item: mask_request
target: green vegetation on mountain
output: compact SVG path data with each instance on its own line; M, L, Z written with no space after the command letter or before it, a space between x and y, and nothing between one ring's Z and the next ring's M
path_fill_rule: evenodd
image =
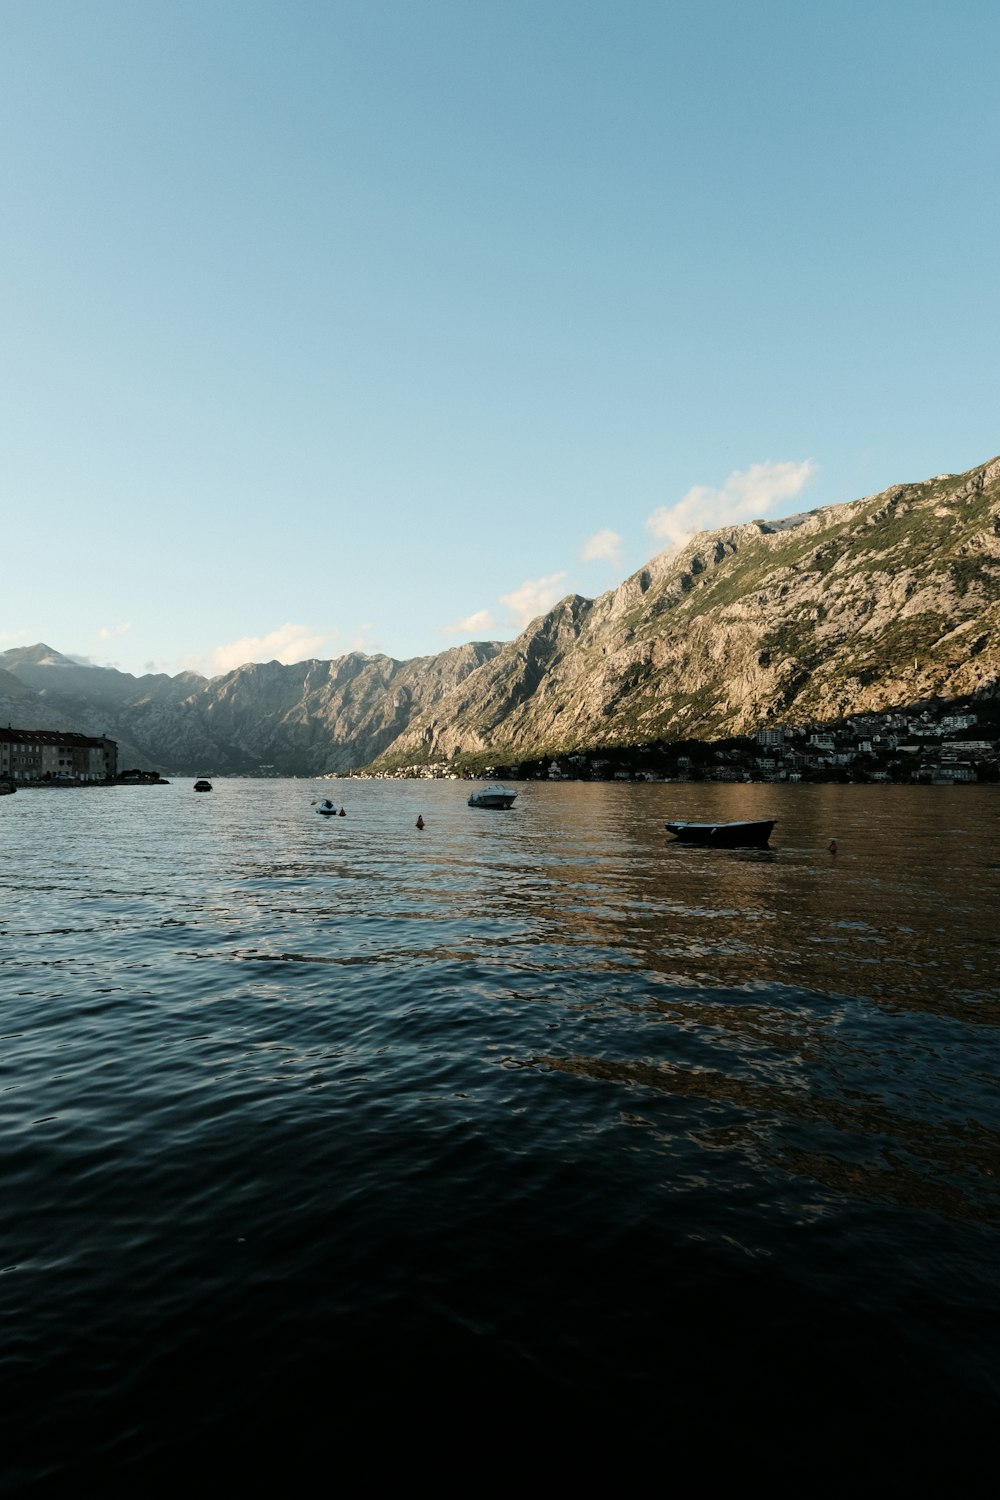
M696 536L683 548L661 555L595 601L569 595L510 643L475 643L405 662L355 653L332 661L250 664L210 681L191 673L142 677L81 664L42 645L0 652L0 713L19 727L57 727L116 737L124 761L187 772L304 774L437 763L500 765L587 749L738 737L772 725L820 724L933 700L994 700L1000 680L1000 459L960 475L943 476L779 521L757 521Z
M825 722L852 712L877 711L931 698L994 695L1000 675L1000 459L964 474L901 486L855 502L820 509L786 521L760 521L697 536L680 550L660 557L595 602L568 597L408 727L379 763L389 766L492 751L507 756L565 752L582 746L636 744L658 739L707 738L747 733L771 723Z

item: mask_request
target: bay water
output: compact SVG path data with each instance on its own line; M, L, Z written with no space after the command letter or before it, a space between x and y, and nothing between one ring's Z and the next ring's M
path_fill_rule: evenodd
M501 1468L583 1479L602 1465L700 1476L696 1489L735 1471L797 1494L907 1474L984 1492L1000 1391L998 1020L1000 788L522 783L510 812L469 809L465 782L217 780L210 795L191 785L21 791L0 801L0 1375L2 1492L219 1487L229 1494L264 1477L297 1494L321 1477L401 1475L476 1489ZM677 844L663 822L777 817L769 850L712 851ZM315 801L329 794L345 816L317 817ZM466 1455L473 1439L483 1468L473 1481Z

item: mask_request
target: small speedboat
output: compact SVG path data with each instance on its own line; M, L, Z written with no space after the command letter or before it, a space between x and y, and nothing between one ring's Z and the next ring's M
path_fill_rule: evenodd
M328 799L324 799L317 804L317 811L320 815L327 816L331 816L336 815L337 811L335 804Z
M5 795L14 794L17 789L16 785L12 779L0 778L0 796Z
M776 820L713 823L666 823L665 827L682 842L720 848L763 847L767 845Z
M518 794L500 785L488 785L484 789L472 793L468 800L468 806L475 807L497 809L509 809Z
M211 792L213 789L211 782L203 778L196 781L193 788L197 792Z

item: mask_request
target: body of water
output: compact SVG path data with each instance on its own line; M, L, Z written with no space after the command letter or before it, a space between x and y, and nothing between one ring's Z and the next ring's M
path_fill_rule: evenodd
M668 1490L705 1492L726 1471L799 1493L917 1476L974 1491L994 1445L998 1387L998 923L1000 796L995 788L524 784L510 813L468 809L463 783L221 781L201 796L190 785L18 793L0 801L0 1394L5 1426L0 1481L7 1493L211 1484L230 1494L261 1478L300 1494L314 1477L401 1475L482 1487L501 1466L573 1477L655 1463ZM770 851L702 851L673 842L663 821L777 816ZM313 801L331 794L346 817L318 818Z

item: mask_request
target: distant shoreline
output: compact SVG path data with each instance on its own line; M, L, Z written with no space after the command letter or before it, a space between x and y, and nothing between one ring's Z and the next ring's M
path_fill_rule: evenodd
M901 782L852 779L749 780L739 781L726 779L679 777L648 778L638 777L634 779L562 776L557 778L509 778L521 785L545 786L550 785L672 786L681 785L714 788L724 786L755 787L774 786L784 787L867 786L887 789L906 788L942 789L957 787L997 786L996 782L939 778ZM291 775L284 777L266 776L256 777L239 774L231 777L215 777L214 780L255 781L283 781L354 780L408 783L432 781L439 782L453 779L457 782L482 781L483 777L454 778L387 775ZM73 791L164 786L184 783L188 778L178 777L159 781L101 782L35 782L13 783L13 791Z
M36 781L14 783L16 790L71 791L101 789L113 789L125 787L169 785L169 779L156 782L148 781L123 782L117 781L76 782L54 781L50 782Z

